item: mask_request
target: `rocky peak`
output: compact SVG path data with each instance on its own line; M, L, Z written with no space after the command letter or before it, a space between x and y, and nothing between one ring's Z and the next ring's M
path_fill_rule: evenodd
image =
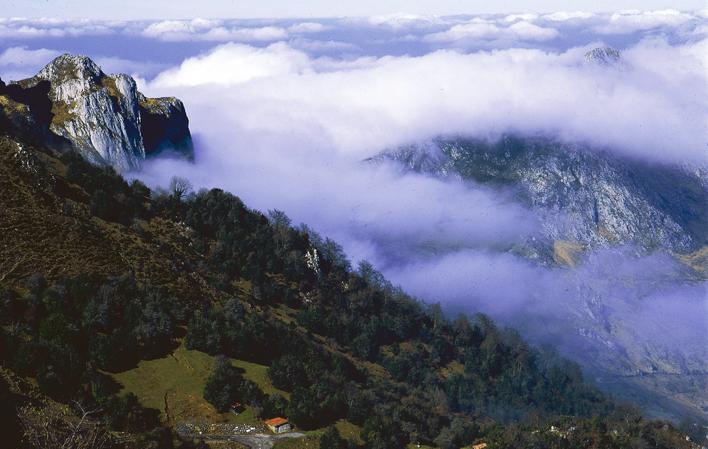
M617 50L610 47L599 47L591 50L585 53L584 57L587 62L607 66L614 65L620 62L621 57L621 53Z
M32 110L51 109L37 120L46 124L51 132L69 141L72 146L93 163L110 165L120 171L138 168L147 155L168 149L191 156L192 144L186 113L183 104L176 98L148 98L139 93L135 82L129 75L107 75L89 57L64 54L53 60L34 77L13 83L14 100L30 99L34 105L27 103ZM39 91L45 92L44 98L36 98ZM43 102L49 107L41 108Z
M60 83L63 83L74 80L84 82L98 82L101 78L105 76L101 69L89 58L85 56L77 55L63 54L52 61L39 72L35 77Z

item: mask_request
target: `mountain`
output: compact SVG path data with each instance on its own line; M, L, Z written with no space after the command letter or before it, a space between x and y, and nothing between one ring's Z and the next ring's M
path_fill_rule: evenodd
M177 98L148 98L138 92L135 81L127 75L106 75L90 58L65 54L56 58L33 77L5 85L0 85L0 119L21 129L32 130L35 124L45 129L45 135L57 136L93 163L109 165L120 171L137 169L145 158L165 150L171 150L191 158L192 142L186 113L183 104ZM24 108L30 109L31 115L16 113ZM15 122L26 118L27 123Z
M621 53L617 50L610 47L599 47L593 49L589 51L584 55L587 62L607 66L611 66L616 64L620 62L621 58Z
M512 322L534 341L554 341L564 354L581 363L608 389L623 398L642 403L656 415L677 417L685 413L705 414L708 409L708 356L704 342L699 338L684 340L678 346L671 335L676 332L657 315L650 333L638 318L642 312L651 310L653 292L667 291L677 286L700 289L708 271L705 256L708 251L708 191L704 168L671 166L627 157L586 145L565 143L552 138L506 135L495 141L461 137L442 138L385 151L368 162L393 161L408 170L440 178L455 178L513 192L517 200L541 217L541 235L506 250L553 270L564 270L572 297L562 301L562 306L538 318L544 325L534 325L529 316L520 315ZM677 266L660 272L645 266L643 274L627 276L618 262L615 273L610 271L616 260L631 260L638 254L645 255L668 253ZM604 261L592 255L596 254L615 254ZM528 291L529 295L551 293Z
M550 138L507 135L495 141L466 138L441 138L425 144L415 144L388 151L373 160L395 160L410 170L440 177L456 176L463 179L493 186L517 189L517 199L546 216L543 232L549 242L561 240L575 242L580 245L594 247L631 243L647 251L659 249L685 254L696 252L708 244L708 193L702 172L623 157L578 144L568 144Z
M481 444L490 449L540 447L693 449L697 447L670 423L645 419L637 410L616 403L585 381L579 367L548 350L531 347L514 331L500 328L483 314L447 319L438 306L423 304L389 283L367 263L353 269L337 244L304 227L292 227L287 217L276 211L266 215L248 208L238 197L218 189L191 193L185 180L175 179L168 192L152 192L139 181L127 182L109 166L89 163L81 148L60 145L42 128L25 128L38 114L23 102L14 107L0 131L0 345L0 410L3 444L19 448L85 447L156 449L222 447L226 439L256 447L398 449L418 444L445 449ZM283 442L268 434L262 420L284 415L303 433ZM116 117L95 126L116 123Z

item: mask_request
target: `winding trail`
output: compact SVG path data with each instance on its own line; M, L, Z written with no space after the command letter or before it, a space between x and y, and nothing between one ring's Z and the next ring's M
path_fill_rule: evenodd
M277 440L289 438L300 438L305 436L304 434L295 432L290 433L275 435L262 434L244 435L231 435L227 436L221 435L200 435L206 442L210 441L234 441L245 445L251 449L272 449Z

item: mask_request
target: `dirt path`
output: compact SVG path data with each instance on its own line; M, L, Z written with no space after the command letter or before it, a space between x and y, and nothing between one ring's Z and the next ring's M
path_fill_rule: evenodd
M301 433L294 432L285 434L275 435L260 434L248 435L217 436L203 435L202 438L207 442L211 440L225 441L234 441L245 445L251 449L272 449L277 440L289 438L300 438L306 436Z
M222 423L198 424L183 422L175 425L175 430L180 437L187 439L201 439L207 442L212 441L233 441L244 445L252 449L272 449L276 441L289 438L298 438L305 437L304 433L294 432L273 435L265 432L265 426L256 426L240 424L226 424Z

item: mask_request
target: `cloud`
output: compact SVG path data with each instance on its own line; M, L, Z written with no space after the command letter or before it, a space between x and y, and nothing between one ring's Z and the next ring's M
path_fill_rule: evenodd
M612 248L589 253L575 269L542 267L512 255L481 250L467 250L452 252L440 257L420 258L387 271L387 276L420 297L439 300L454 310L477 309L521 330L537 343L550 343L560 348L564 353L588 366L617 375L635 374L639 370L650 373L656 370L669 372L705 371L708 367L708 327L705 320L708 312L707 283L683 283L682 268L663 253L637 257L630 248Z
M284 44L273 44L263 49L259 49L239 44L229 43L221 46L206 55L188 59L182 63L180 67L162 73L155 79L155 85L164 87L175 86L193 86L203 84L218 84L227 85L246 82L253 79L300 73L308 69L310 65L307 55Z
M669 9L668 10L650 11L643 11L633 10L614 13L610 16L607 22L601 23L594 28L594 31L601 34L627 34L639 31L651 30L660 27L677 27L695 19L691 14Z
M263 87L245 83L234 85L225 93L214 87L192 87L179 93L188 102L191 125L197 136L199 147L196 166L172 160L158 160L148 163L139 176L152 185L164 183L169 176L178 175L190 178L195 186L224 188L239 194L252 207L285 210L296 222L303 222L344 244L348 255L356 260L368 259L381 264L404 260L419 252L444 252L452 248L485 248L506 247L523 241L538 232L538 221L533 214L513 201L510 194L459 182L449 182L402 172L391 164L376 165L361 163L360 156L335 147L327 136L296 103L289 109L257 92L267 84L263 78ZM204 99L219 97L218 105Z
M23 79L34 75L51 60L60 54L60 52L46 48L32 49L31 50L24 46L20 47L9 47L0 53L0 75L6 81Z
M432 33L425 36L424 40L431 42L452 42L464 40L501 40L524 41L543 41L555 38L559 35L558 31L553 28L539 26L524 20L516 21L508 27L502 27L488 21L474 20L467 23L455 25L446 31L442 32Z
M595 16L593 13L580 11L566 12L568 11L560 11L552 13L545 14L540 17L543 20L547 20L557 22L563 22L577 20L582 20L589 19Z
M107 56L100 56L95 58L95 61L104 72L112 74L117 73L125 73L138 78L153 77L169 68L168 64L145 61L139 61L117 57Z
M0 22L0 37L12 39L33 39L46 37L57 38L96 35L108 35L116 32L117 23L113 22L104 22L86 19L70 19L52 18L34 19L12 18Z
M662 40L645 42L626 51L626 67L622 69L595 67L584 62L583 55L588 47L573 49L563 53L550 53L537 50L515 49L465 54L452 51L438 51L418 57L384 57L335 62L331 59L313 58L282 43L260 48L231 44L220 46L208 54L186 60L180 67L161 74L152 85L157 88L218 84L225 87L251 82L247 96L274 109L270 112L259 106L251 114L263 113L261 120L269 122L268 115L296 110L323 134L329 136L336 147L361 151L364 158L382 148L425 139L441 134L465 134L491 136L506 132L543 133L558 135L567 140L591 143L599 148L608 147L628 155L681 164L687 162L704 163L705 124L708 119L705 73L701 51L705 49L705 41L674 48Z
M42 48L33 50L29 50L25 46L21 47L11 47L4 50L0 55L0 66L5 67L41 67L60 54L58 51Z
M318 40L302 38L296 38L288 41L288 45L289 45L296 49L301 50L309 54L327 52L354 52L360 50L360 47L351 43L333 40Z
M525 13L521 14L517 14L507 15L504 19L505 22L526 21L532 21L538 18L538 14L532 13Z
M332 28L317 22L302 22L289 26L288 29L289 32L301 34L308 33L318 33L329 30Z
M150 24L142 31L142 36L168 41L187 41L191 40L202 41L274 41L288 36L288 31L282 27L276 26L248 27L227 25L222 21L200 19L188 21L169 20Z
M365 23L378 27L387 27L395 30L428 28L433 25L441 23L442 19L436 17L402 13L393 14L372 16L365 19ZM348 22L355 23L361 23L361 19L347 19Z
M224 42L233 41L244 42L271 41L283 40L291 36L320 33L331 28L318 22L298 22L286 25L245 26L243 21L227 20L194 19L192 20L167 20L148 24L141 32L141 36L167 41L205 41Z
M45 48L29 49L25 46L18 47L9 47L0 53L0 74L7 80L18 80L33 76L48 63L63 52ZM94 57L96 63L107 73L126 73L140 77L152 77L169 68L164 64L145 61L139 61L109 56Z
M251 205L262 210L276 208L342 243L350 258L370 260L392 280L427 301L441 300L450 307L484 311L505 323L517 326L537 342L559 342L566 355L585 354L584 362L625 374L640 368L648 373L659 355L669 361L662 369L705 369L705 348L696 343L705 336L705 284L683 284L680 268L666 255L636 256L630 248L591 251L576 269L550 268L509 253L510 248L538 237L540 217L516 202L512 192L402 172L391 164L373 165L360 162L384 149L441 135L493 136L509 131L527 134L547 133L572 141L585 141L622 154L669 163L704 162L706 99L703 57L707 41L675 46L662 39L651 39L624 51L625 68L598 67L584 63L585 46L558 53L521 49L470 53L438 51L418 57L313 58L283 43L262 48L226 43L157 77L147 87L149 94L176 94L185 101L198 145L196 165L164 160L151 161L140 176L153 186L176 174L190 178L195 186L220 187L235 192ZM646 335L651 328L662 330Z

